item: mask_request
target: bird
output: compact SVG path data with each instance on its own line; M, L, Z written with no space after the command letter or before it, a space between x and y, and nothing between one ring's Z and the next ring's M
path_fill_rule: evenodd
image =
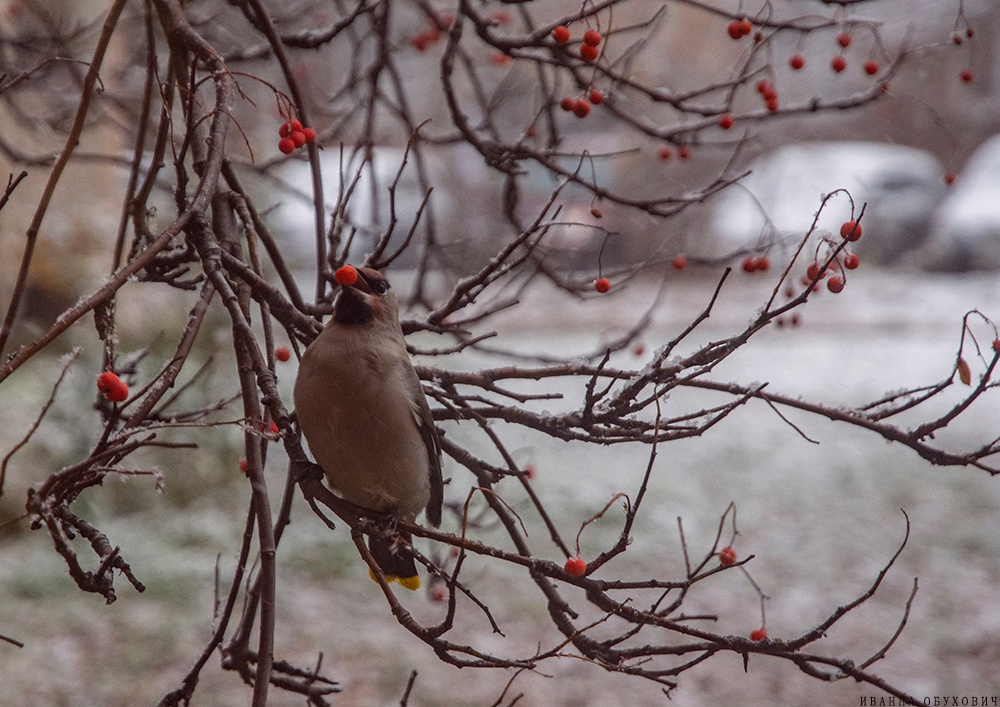
M310 450L332 488L345 499L362 508L412 522L426 508L426 519L437 528L441 523L443 491L440 442L421 383L409 356L399 318L399 304L387 279L374 268L345 266L334 274L341 287L331 319L304 352L299 365L293 392L297 421ZM421 586L413 557L400 546L411 541L410 534L398 529L395 533L371 533L368 540L369 550L385 578L413 591Z

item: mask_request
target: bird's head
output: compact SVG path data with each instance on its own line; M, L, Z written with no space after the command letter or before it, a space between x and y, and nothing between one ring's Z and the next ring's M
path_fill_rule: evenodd
M335 305L333 322L349 325L360 325L375 322L395 325L398 321L398 302L388 281L379 271L369 268L357 268L357 279L351 284L342 284L342 291Z

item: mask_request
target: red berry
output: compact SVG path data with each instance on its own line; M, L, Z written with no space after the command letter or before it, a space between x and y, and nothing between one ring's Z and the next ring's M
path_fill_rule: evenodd
M583 40L584 44L593 47L599 46L602 40L602 35L597 29L591 28L584 31Z
M358 272L352 265L342 265L334 274L334 278L337 284L344 286L352 286L358 281Z
M435 19L436 25L441 30L450 30L454 25L456 17L451 13L439 13Z
M973 75L971 69L963 69L960 73L960 77L962 81L968 83L973 80Z
M290 134L289 139L291 139L293 143L295 148L302 147L306 142L306 137L304 132L300 131L295 131Z
M806 272L807 280L806 285L810 281L817 279L820 275L820 264L815 261L809 265Z
M240 470L244 475L247 474L248 468L248 462L245 457L241 457L238 462L238 466Z
M858 255L854 253L848 253L844 258L843 262L845 269L852 270L857 268L860 263L860 259Z
M285 154L289 154L293 152L296 146L294 140L290 137L285 137L280 139L278 143L278 147L279 151Z
M719 560L722 565L731 565L737 561L737 554L734 548L730 546L725 546L719 553Z
M955 174L952 172L946 172L943 176L945 183L949 185L953 184L955 180Z
M96 378L96 384L99 392L106 393L115 387L120 381L119 377L112 371L105 371Z
M765 628L761 627L761 628L755 630L750 633L750 639L753 641L759 641L763 640L767 638L767 632Z
M112 371L105 371L97 377L96 382L98 390L108 400L114 402L122 402L128 398L129 390L127 385Z
M860 224L853 220L850 220L843 223L840 230L840 233L842 237L850 241L857 241L862 236L862 228Z
M992 342L992 347L995 353L996 352L1000 352L1000 338L996 339Z
M303 126L301 122L297 119L292 119L289 123L290 129L290 133L299 132L303 131Z
M845 284L843 278L838 275L833 275L827 282L827 287L829 291L836 294L841 292L844 288Z
M766 98L770 95L777 95L777 93L772 82L766 79L760 79L755 84L755 89L761 96Z
M831 61L831 67L835 73L840 73L845 69L847 65L847 61L843 55L835 55Z
M726 113L719 117L718 122L719 127L724 130L728 130L734 125L734 120L731 114Z
M611 283L608 277L600 277L594 281L594 286L595 290L599 293L607 293L611 288Z
M751 273L755 272L757 268L757 258L751 255L745 257L742 263L742 268L744 272Z
M594 206L590 210L591 215L595 218L599 219L603 217L602 211L598 207Z
M316 139L316 133L314 129L306 127L302 132L304 134L306 143L313 143Z
M536 475L537 471L536 467L532 464L528 463L525 468L525 473L528 479L534 479Z
M865 63L863 67L866 74L870 75L874 75L878 73L880 67L878 62L874 60L870 60Z
M672 261L672 266L678 270L682 270L686 268L688 264L688 260L685 254L682 253L675 255Z
M690 148L685 145L681 145L678 149L678 157L684 161L690 157Z
M504 65L512 61L512 57L500 50L492 52L490 56L490 61L493 65L500 66Z
M587 572L587 564L581 557L577 556L566 560L564 567L565 572L572 577L581 577Z
M561 25L555 27L552 31L551 35L554 41L559 44L566 44L569 40L571 36L570 30L565 26Z
M510 13L505 10L495 10L489 14L489 20L494 23L500 25L504 25L510 23L511 19Z
M670 158L672 154L672 149L668 146L665 145L660 147L658 153L661 160L666 160Z
M770 265L769 259L765 256L760 256L756 258L755 269L763 272L768 270Z
M852 41L852 38L850 34L846 32L842 32L837 35L837 42L840 47L845 48L849 47Z
M560 107L565 111L570 112L574 110L575 104L575 100L571 97L564 97L560 102Z
M291 132L291 125L290 121L285 121L279 128L279 137L283 138L288 137Z
M751 22L747 19L742 19L739 23L740 30L743 35L749 35L753 30L753 26Z
M432 588L430 593L432 601L441 602L448 598L448 592L446 587L442 583L437 583Z
M776 95L772 96L768 96L765 102L767 109L772 113L777 112L779 107L779 103L778 99Z
M599 52L598 48L589 44L585 44L580 47L580 56L585 60L591 62L597 59Z
M632 349L632 354L635 356L641 356L645 353L646 349L645 345L640 342L634 345Z
M429 40L426 33L421 33L410 38L410 43L417 51L422 52L425 50L429 42Z
M282 345L275 348L275 357L278 361L285 362L289 361L291 357L291 352L287 346Z
M739 21L734 20L728 24L727 29L728 35L734 40L740 40L744 35L742 23Z
M589 92L589 100L591 104L598 105L603 102L603 95L601 91L593 87Z
M801 70L805 65L805 60L804 56L800 53L796 53L790 57L789 62L789 66L794 70Z
M575 100L573 111L576 116L580 118L586 117L589 113L592 105L585 99L580 98Z

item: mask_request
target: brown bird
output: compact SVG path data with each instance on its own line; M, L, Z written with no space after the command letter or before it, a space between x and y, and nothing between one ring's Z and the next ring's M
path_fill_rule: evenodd
M303 354L293 392L298 421L312 453L331 486L347 500L368 510L397 513L397 517L412 522L425 507L428 521L435 526L440 525L443 497L440 445L426 398L410 359L399 320L399 305L388 281L376 270L358 267L356 282L343 285L331 320ZM421 586L413 557L399 547L401 541L410 542L410 534L400 531L393 535L371 534L368 548L386 578L412 590ZM353 274L346 267L338 271L338 282L349 283ZM346 269L351 277L339 277Z

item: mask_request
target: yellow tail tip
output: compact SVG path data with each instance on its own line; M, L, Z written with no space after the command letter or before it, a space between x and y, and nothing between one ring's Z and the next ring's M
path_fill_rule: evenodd
M409 577L402 577L386 574L385 579L390 583L394 582L409 590L414 591L420 588L421 584L420 578L416 575ZM371 579L377 582L374 572L369 567L369 574Z

